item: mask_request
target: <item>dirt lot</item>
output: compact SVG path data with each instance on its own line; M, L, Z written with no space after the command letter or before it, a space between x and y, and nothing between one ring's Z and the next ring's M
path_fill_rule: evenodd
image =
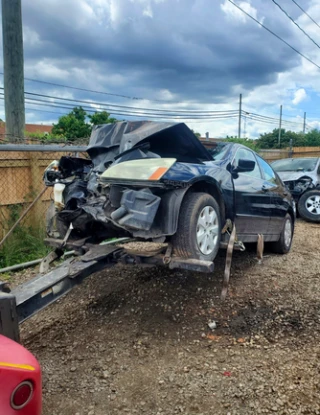
M279 414L320 414L320 347L320 310L319 306L320 268L319 254L320 226L299 221L297 225L293 249L288 256L268 255L260 266L256 261L254 252L236 253L232 269L230 294L223 304L219 298L224 260L222 256L217 260L215 275L209 276L184 272L173 272L163 269L118 269L95 274L65 298L25 323L22 328L23 343L36 355L42 364L44 381L44 415L83 415L136 414L161 415L184 414ZM213 319L218 327L212 331L207 325Z

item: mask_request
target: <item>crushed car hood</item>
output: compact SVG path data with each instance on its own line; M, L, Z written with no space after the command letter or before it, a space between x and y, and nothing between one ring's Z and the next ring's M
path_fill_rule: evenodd
M303 177L309 177L308 174L308 172L301 171L297 172L291 171L285 171L281 172L277 172L277 173L283 182L290 181L294 181L298 180Z
M119 122L112 124L99 125L93 127L87 151L95 166L99 165L103 160L104 166L110 159L110 163L118 155L140 145L147 144L149 151L156 154L161 157L173 157L182 161L197 162L213 160L210 154L190 129L183 123L158 122L146 121L134 121L132 122Z

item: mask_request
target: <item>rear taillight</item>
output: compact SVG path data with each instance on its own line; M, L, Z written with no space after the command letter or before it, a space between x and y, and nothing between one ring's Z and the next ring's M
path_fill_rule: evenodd
M34 388L32 382L28 381L24 381L17 386L13 392L11 396L11 405L13 409L18 410L22 409L23 408L29 403L32 397Z

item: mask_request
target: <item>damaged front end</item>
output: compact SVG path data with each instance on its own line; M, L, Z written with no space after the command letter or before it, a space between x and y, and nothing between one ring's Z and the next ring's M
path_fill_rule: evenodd
M102 174L100 179L101 193L105 195L107 202L105 208L106 217L115 225L129 231L132 236L147 239L157 240L160 238L164 239L166 236L174 234L176 230L180 205L188 187L180 182L169 182L160 180L165 174L175 163L177 159L161 159L136 160L120 163L109 168L106 172Z
M313 181L313 179L307 176L303 176L295 180L285 180L284 183L292 195L295 201L297 202L302 194L309 190L316 188L316 186Z
M44 179L46 185L53 186L54 201L48 212L47 219L47 227L48 235L53 238L64 238L72 223L72 231L70 237L75 239L90 237L98 242L107 238L127 236L156 240L162 239L176 232L180 205L188 187L183 181L162 180L164 176L176 162L190 162L199 163L203 160L210 160L210 155L198 141L191 131L183 124L144 122L122 122L114 124L94 127L87 151L91 159L63 157L59 161L55 161L45 170Z
M111 231L104 213L104 205L106 201L105 197L101 196L98 190L97 177L93 169L93 162L89 159L84 159L73 157L62 157L59 161L55 161L49 165L44 174L44 180L47 186L53 186L53 201L47 212L46 224L48 237L57 238L64 238L71 224L73 229L70 239L76 239L93 236L99 240L114 236L114 232Z

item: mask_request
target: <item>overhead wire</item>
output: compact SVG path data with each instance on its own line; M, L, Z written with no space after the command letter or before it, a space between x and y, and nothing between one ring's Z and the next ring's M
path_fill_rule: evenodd
M82 103L92 105L101 105L105 107L119 109L124 110L129 109L135 111L155 111L161 113L170 113L193 114L197 115L198 113L205 114L214 114L229 113L233 112L237 114L238 110L226 110L222 111L212 110L172 110L152 108L146 108L127 106L119 105L108 103L103 103L99 102L76 99L57 97L49 95L41 94L30 92L25 92L26 95L37 96L52 99L56 99L64 101Z
M38 79L34 79L25 77L24 80L53 86L60 87L87 92L105 95L117 97L125 98L133 100L147 100L144 98L134 97L120 94L110 93L102 91L98 91L82 88L71 86L61 84L47 81L43 81ZM4 75L4 73L0 71L0 75Z
M231 0L227 0L232 4L251 19L254 21L283 43L287 45L287 46L298 54L306 60L308 61L319 69L320 69L320 66L305 55L287 42L287 41L282 38L258 20L248 13L242 8Z
M306 11L294 0L291 1L294 3L306 16L307 14L307 18L308 16L310 20L317 26L318 26L319 29L320 27L320 26Z
M120 112L116 112L112 111L112 115L117 115L122 116L143 118L156 119L173 119L178 121L181 120L202 120L204 121L209 120L224 119L237 117L237 114L222 114L218 116L205 116L207 115L185 116L184 115L174 116L165 114L149 113L144 113ZM68 104L60 105L62 104L52 102L50 103L38 102L38 100L31 98L26 98L26 102L31 105L36 105L61 109L74 110L74 105ZM101 112L107 110L104 108L97 109L99 108L94 109L90 107L83 106L82 108L87 112L92 113ZM0 96L2 95L0 92ZM1 99L5 98L0 98Z
M277 0L270 0L290 19L290 20L296 25L303 34L307 37L320 49L320 47L318 43L300 26L280 5L275 1Z

